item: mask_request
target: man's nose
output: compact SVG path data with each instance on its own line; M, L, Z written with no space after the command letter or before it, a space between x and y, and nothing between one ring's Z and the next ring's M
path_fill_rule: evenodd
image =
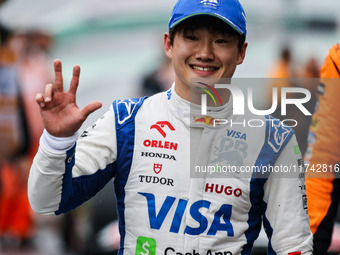
M201 42L198 47L197 50L195 57L200 60L205 61L210 61L214 59L214 55L213 48L212 44L208 42Z

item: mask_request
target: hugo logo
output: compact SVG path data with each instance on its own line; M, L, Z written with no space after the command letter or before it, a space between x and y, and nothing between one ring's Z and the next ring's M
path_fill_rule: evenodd
M210 192L219 193L217 194L223 193L228 196L233 195L236 197L240 197L242 194L242 190L238 188L234 189L230 186L226 186L217 184L212 184L206 183L205 192Z

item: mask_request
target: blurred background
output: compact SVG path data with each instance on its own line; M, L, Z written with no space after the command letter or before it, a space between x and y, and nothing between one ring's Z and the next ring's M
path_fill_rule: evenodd
M152 94L170 87L173 79L173 71L163 52L163 34L168 30L167 25L175 0L131 0L127 1L109 0L61 0L57 1L35 0L0 0L0 24L1 30L0 43L0 147L5 149L0 150L0 254L114 254L118 246L119 236L117 232L115 205L112 182L95 197L76 210L64 216L39 216L31 211L27 200L26 189L27 176L32 159L37 149L39 139L42 129L39 113L34 101L35 93L43 91L45 84L53 81L53 59L58 58L62 60L65 90L67 89L72 73L72 67L76 64L81 65L81 75L77 98L80 109L93 100L103 102L103 108L91 115L85 123L83 129L90 125L106 111L113 100ZM238 68L235 74L236 78L318 78L320 67L331 46L340 40L340 2L336 0L261 0L251 1L241 0L247 14L248 32L247 40L249 44L245 61ZM304 137L308 123L308 118L300 129L302 149L305 145ZM315 84L307 85L312 92L315 88ZM310 109L314 107L312 101Z

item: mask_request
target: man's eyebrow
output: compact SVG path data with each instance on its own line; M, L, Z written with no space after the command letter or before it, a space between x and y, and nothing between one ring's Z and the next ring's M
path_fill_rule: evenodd
M182 31L179 31L184 35L189 35L187 34L193 35L194 35L194 34L196 31L196 29L182 29Z

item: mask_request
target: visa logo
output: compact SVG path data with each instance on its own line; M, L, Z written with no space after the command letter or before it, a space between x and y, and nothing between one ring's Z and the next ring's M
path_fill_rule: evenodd
M237 132L233 130L228 130L227 128L227 136L229 137L238 138L242 140L246 140L246 134L247 133Z
M191 235L199 235L208 229L207 235L214 236L219 231L226 231L228 236L234 236L234 231L230 219L232 211L232 205L224 204L215 212L213 221L210 225L207 219L200 211L201 208L209 209L211 202L206 200L198 200L191 204L189 209L190 215L198 224L198 227L186 225L183 233ZM184 214L188 206L188 200L182 199L178 199L168 195L157 213L155 203L156 205L154 194L150 193L137 192L146 198L146 204L148 208L149 221L151 229L159 230L161 228L166 217L172 217L172 222L169 231L173 233L178 233L180 228L181 222ZM174 205L176 200L178 200L174 215L168 216L170 210Z

